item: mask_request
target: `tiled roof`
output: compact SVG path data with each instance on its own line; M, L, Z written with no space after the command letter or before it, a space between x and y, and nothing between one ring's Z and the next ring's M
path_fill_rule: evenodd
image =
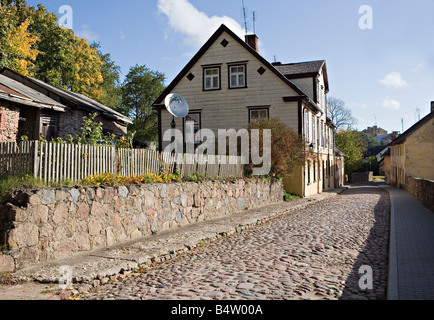
M320 72L320 71L323 66L325 62L325 60L319 60L315 61L295 63L283 64L277 63L273 63L273 66L281 73L286 76L294 75L299 74L309 74L316 73Z

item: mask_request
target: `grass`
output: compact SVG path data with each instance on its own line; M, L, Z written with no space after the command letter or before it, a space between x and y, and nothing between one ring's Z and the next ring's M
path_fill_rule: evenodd
M0 177L0 202L4 202L7 195L12 192L16 190L25 189L37 188L41 188L45 186L44 182L30 175L26 174L20 174L22 175L8 176L4 176Z
M287 193L285 190L284 193L284 200L287 201L291 201L296 200L300 198L298 195Z
M76 186L70 179L66 179L61 182L51 182L47 184L40 179L28 174L19 174L21 175L7 176L0 176L0 203L5 201L6 196L12 192L17 190L36 189L51 187L55 188L70 187Z

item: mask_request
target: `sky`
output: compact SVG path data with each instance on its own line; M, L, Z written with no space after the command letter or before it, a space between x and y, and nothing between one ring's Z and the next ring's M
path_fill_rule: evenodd
M430 102L434 100L434 6L433 0L303 0L244 0L248 33L257 33L260 43L260 54L267 60L288 63L326 59L330 88L329 95L343 100L357 121L356 129L363 130L376 124L389 132L406 130L430 112ZM99 42L104 53L109 53L122 72L121 78L125 77L130 67L138 64L165 73L167 86L223 22L243 39L245 28L242 0L103 0L27 0L32 5L42 4L51 12L58 14L59 20L72 28L78 36L86 38L90 42ZM59 10L65 5L69 6L69 11ZM253 24L253 11L256 18Z

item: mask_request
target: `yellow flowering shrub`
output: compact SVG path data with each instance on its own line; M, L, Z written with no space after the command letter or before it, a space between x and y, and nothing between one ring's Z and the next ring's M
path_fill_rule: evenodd
M106 173L90 176L84 179L83 182L84 185L95 186L104 186L127 185L135 185L146 184L161 183L180 182L182 181L179 175L174 174L170 174L166 172L160 175L150 174L126 177L124 176L112 173Z

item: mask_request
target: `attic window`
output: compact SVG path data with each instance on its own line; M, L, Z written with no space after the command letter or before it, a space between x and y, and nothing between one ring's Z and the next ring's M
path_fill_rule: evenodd
M229 88L245 88L247 87L246 80L246 65L236 65L234 66L229 66Z
M219 90L220 88L220 67L212 67L208 68L204 68L204 85L203 89L206 90Z
M223 39L223 41L221 43L222 46L225 47L230 43L225 39Z
M263 75L266 71L266 69L265 68L261 66L257 71L260 75Z
M188 80L191 81L196 77L191 73L189 73L187 77Z

